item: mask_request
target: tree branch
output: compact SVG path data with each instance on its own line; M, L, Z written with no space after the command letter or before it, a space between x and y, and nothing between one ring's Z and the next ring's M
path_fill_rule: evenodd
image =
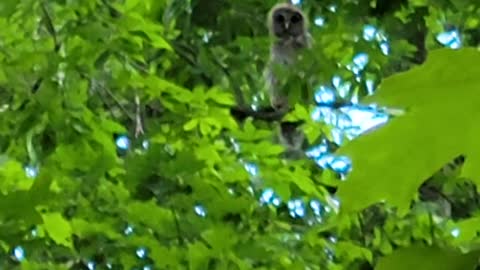
M257 120L261 120L271 122L278 121L282 119L289 111L278 111L270 107L262 107L257 110L253 110L253 109L249 107L238 106L236 107L232 107L230 111L232 116L239 121L244 121L246 118L251 117Z

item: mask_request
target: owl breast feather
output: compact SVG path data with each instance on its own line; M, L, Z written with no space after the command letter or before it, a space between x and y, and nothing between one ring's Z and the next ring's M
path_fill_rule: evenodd
M277 41L272 48L273 57L277 63L281 63L283 64L290 65L294 63L296 58L298 54L298 50L306 47L306 42L303 37L292 38L294 37L286 39Z

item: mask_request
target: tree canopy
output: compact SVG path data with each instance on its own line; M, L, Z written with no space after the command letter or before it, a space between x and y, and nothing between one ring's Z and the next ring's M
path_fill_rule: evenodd
M298 102L288 114L279 114L270 108L264 78L271 40L266 24L268 11L277 0L100 0L66 1L2 0L0 8L0 269L327 269L331 270L480 269L479 207L480 163L480 128L476 123L480 117L480 2L464 0L358 0L292 1L307 15L313 45L289 76L288 91L310 90L313 94L311 103ZM296 160L283 158L284 147L274 140L281 122L296 122L307 136L307 157ZM359 124L359 115L368 115L370 123Z

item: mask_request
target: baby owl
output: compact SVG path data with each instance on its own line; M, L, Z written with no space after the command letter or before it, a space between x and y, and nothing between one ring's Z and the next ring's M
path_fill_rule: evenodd
M285 3L274 5L270 11L268 17L268 25L272 39L270 54L270 59L266 73L266 79L271 105L275 110L286 113L291 108L287 92L291 89L284 89L278 78L282 78L282 74L278 73L279 68L288 73L292 68L302 48L310 48L310 36L307 30L307 22L301 10L291 4ZM286 147L286 156L290 158L299 158L303 155L302 147L304 140L304 134L299 128L297 124L284 122L280 126L280 131L278 135L279 142Z
M310 36L307 31L307 22L301 10L291 4L285 3L275 5L270 11L268 18L268 26L273 40L270 53L270 60L267 71L267 79L270 101L273 108L277 110L289 110L288 97L280 86L274 71L274 66L286 67L291 66L295 61L301 49L310 47Z

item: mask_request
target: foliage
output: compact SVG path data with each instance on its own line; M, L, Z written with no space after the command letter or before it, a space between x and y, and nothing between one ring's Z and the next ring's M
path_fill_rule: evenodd
M384 80L376 95L364 99L394 107L404 107L407 111L406 115L393 120L380 130L360 137L341 149L338 154L351 153L352 162L362 170L353 170L349 177L349 181L339 188L338 196L345 198L342 204L346 211L358 210L378 201L385 200L393 206L398 207L401 212L407 212L418 188L432 173L457 156L463 154L467 156L466 166L469 176L475 176L478 169L474 169L472 164L478 145L474 138L478 137L475 121L480 104L477 95L479 69L474 63L480 60L480 55L476 49L466 49L458 51L444 49L431 52L428 62L407 72L390 77ZM360 186L365 186L364 192L358 196L357 191ZM471 66L469 69L457 69L463 65ZM396 189L391 189L391 183L398 185ZM452 98L452 89L455 89L455 98ZM401 147L390 146L393 142ZM412 137L411 132L417 133Z
M249 118L244 120L232 115L232 107L252 105L256 108L268 104L262 76L269 52L269 40L264 17L275 1L144 0L22 1L5 0L0 3L0 179L0 267L8 269L381 269L475 269L478 257L478 170L477 115L480 53L472 47L459 50L441 49L436 34L458 27L464 45L475 46L480 41L479 26L480 5L466 1L366 1L305 1L301 5L312 22L313 49L305 55L299 79L287 87L334 88L338 104L350 103L369 94L369 84L381 84L377 93L361 101L407 109L404 115L396 117L384 127L343 144L336 154L349 155L354 169L346 176L318 166L316 159L284 160L281 155L284 149L273 140L279 122ZM310 145L326 141L333 145L332 124L310 118L317 108L313 105L297 104L287 119L301 120ZM437 174L438 168L462 153L467 160L459 175ZM425 181L441 190L434 199L423 199L417 191ZM371 39L361 36L365 23L379 28ZM367 64L356 61L358 55L368 55Z

